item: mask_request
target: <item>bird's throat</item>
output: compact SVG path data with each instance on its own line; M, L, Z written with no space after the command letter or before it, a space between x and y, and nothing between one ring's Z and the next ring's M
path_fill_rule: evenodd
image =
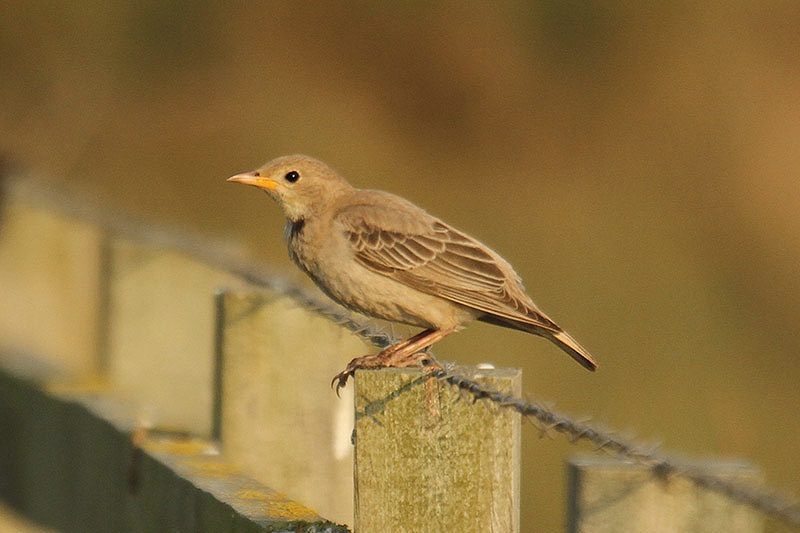
M284 232L284 237L287 243L291 245L302 233L303 229L305 225L305 218L300 218L296 220L287 220Z

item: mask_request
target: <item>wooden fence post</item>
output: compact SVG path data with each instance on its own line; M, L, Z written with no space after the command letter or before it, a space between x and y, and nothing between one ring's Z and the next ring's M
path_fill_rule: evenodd
M719 493L699 487L683 477L660 478L648 468L609 458L586 457L571 460L568 465L569 502L568 507L568 531L575 533L637 532L690 533L697 532L756 533L763 530L763 517L753 508ZM751 466L729 461L710 461L698 466L720 478L753 482L759 478L759 472Z
M353 399L351 390L345 390L339 399L330 387L331 378L353 358L374 350L342 327L306 309L289 297L264 289L225 290L218 295L218 390L217 423L219 435L225 454L256 479L310 506L324 516L339 522L352 523L352 457Z
M418 369L359 370L354 379L356 406L355 461L356 507L355 530L361 533L395 531L422 532L460 531L519 532L520 436L521 419L518 413L483 401L476 402L449 384L431 379ZM470 376L485 386L519 396L521 388L521 369L478 370L472 366L457 369L460 374Z
M179 252L154 245L120 238L112 240L109 277L108 370L110 384L114 394L137 407L149 422L161 428L187 432L204 437L210 436L212 430L215 315L213 292L220 287L243 285L235 276Z
M0 337L4 350L39 355L59 370L74 376L96 375L101 369L100 338L100 276L105 235L98 227L29 203L22 199L10 198L2 206L0 221L0 284L2 291L0 302Z

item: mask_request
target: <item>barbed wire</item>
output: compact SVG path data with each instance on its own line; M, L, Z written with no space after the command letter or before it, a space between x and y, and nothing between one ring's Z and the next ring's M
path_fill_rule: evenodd
M217 242L190 232L149 223L102 208L72 193L49 186L30 178L11 180L6 189L7 200L18 199L34 206L47 208L73 218L96 225L110 234L177 251L233 274L247 282L281 293L295 300L303 307L330 320L377 347L383 348L397 342L396 338L316 292L296 285L258 265L244 252L244 248ZM486 400L502 408L512 409L524 417L537 422L543 434L554 432L566 435L571 443L586 442L592 444L595 449L629 462L647 467L660 477L679 476L689 480L696 485L725 495L794 526L800 527L800 504L797 500L771 490L764 485L726 479L695 466L669 458L652 447L646 447L621 437L613 431L604 430L548 408L484 386L470 378L434 367L426 370L430 378L445 382L471 396L474 402Z

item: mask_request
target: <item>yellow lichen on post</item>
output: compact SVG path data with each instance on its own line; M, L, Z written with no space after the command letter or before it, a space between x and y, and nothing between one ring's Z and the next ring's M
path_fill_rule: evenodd
M418 369L358 370L355 379L356 415L355 482L356 530L360 532L404 531L425 532L456 531L519 532L520 415L485 401L474 402L453 386L431 378ZM470 376L485 386L515 395L521 392L521 371L517 369L479 370L469 367L457 369L460 374Z

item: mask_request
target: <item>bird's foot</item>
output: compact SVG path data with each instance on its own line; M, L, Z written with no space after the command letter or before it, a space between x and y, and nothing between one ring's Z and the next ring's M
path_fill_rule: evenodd
M381 356L384 354L380 353L378 354L372 354L355 358L349 362L345 369L334 377L331 383L331 387L335 387L336 393L339 397L340 391L346 384L349 377L353 375L355 370L365 368L377 368L385 365L385 360L388 358Z
M432 355L428 353L427 348L410 354L405 354L401 355L395 352L372 354L353 359L342 372L338 373L332 380L331 387L336 387L335 389L338 397L340 391L346 384L349 378L357 369L384 368L403 368L415 366L424 367L425 370L441 369L441 367Z

